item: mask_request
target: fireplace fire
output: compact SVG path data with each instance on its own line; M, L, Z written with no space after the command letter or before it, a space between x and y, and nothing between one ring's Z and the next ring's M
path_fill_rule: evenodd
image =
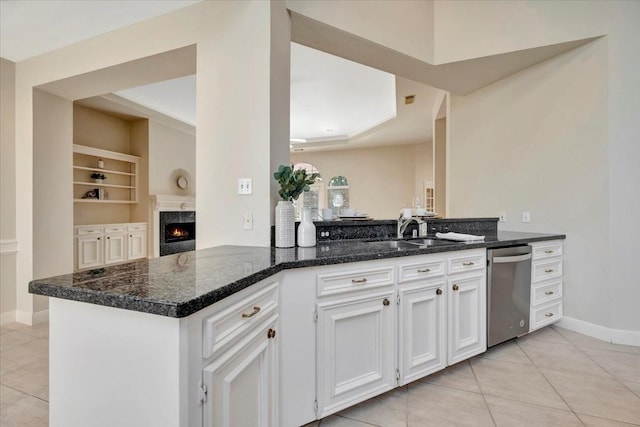
M196 231L195 212L191 211L185 211L171 212L160 212L160 256L194 250L195 248Z

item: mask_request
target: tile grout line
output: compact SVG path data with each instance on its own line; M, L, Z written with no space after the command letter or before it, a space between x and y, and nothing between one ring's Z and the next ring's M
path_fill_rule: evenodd
M565 404L570 410L581 424L585 427L585 424L575 411L572 406L568 403L564 397L555 387L551 382L545 375L540 368L531 358L526 352L520 345L520 344L516 339L516 343L520 349L525 355L532 363L535 368L549 385ZM567 342L571 343L568 340Z
M494 426L497 426L497 423L491 410L490 406L487 401L486 398L485 394L475 372L471 363L472 358L465 361L469 366L473 375L483 400L488 411Z
M12 386L2 383L0 383L3 386L8 388L25 395L26 396L32 397L48 404L49 404L49 401L42 398L26 392L22 390L16 388Z

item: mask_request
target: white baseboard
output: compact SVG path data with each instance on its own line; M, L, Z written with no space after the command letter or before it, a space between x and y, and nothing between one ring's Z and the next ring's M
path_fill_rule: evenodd
M16 321L16 312L14 309L13 311L9 311L2 313L0 313L0 325L4 325L17 322Z
M640 346L640 331L613 329L605 327L600 325L594 324L570 317L564 316L556 325L560 327L611 343L636 346Z
M48 309L32 313L18 310L16 311L15 320L16 322L21 323L32 326L34 325L48 322L49 318L49 310Z

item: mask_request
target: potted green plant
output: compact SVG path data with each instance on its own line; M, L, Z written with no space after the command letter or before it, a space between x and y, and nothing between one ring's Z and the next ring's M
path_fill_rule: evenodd
M103 183L106 178L107 180L107 178L104 174L96 172L95 172L90 175L90 177L95 180L93 181L96 183Z
M295 244L295 212L292 202L297 199L304 192L309 190L311 185L315 182L319 175L316 173L308 174L306 170L302 169L294 170L293 166L280 165L278 169L274 174L274 178L280 185L279 195L282 199L276 207L275 230L275 243L276 247L293 247Z

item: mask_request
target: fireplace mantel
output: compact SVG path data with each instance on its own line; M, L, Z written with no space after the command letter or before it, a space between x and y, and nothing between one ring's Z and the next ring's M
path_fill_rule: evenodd
M191 211L195 211L196 208L195 197L188 196L166 195L150 195L151 203L150 205L155 212L166 211L178 211L182 210Z
M177 211L196 211L195 197L188 196L166 195L150 195L150 211L149 244L149 256L154 258L160 256L159 215L160 212Z

